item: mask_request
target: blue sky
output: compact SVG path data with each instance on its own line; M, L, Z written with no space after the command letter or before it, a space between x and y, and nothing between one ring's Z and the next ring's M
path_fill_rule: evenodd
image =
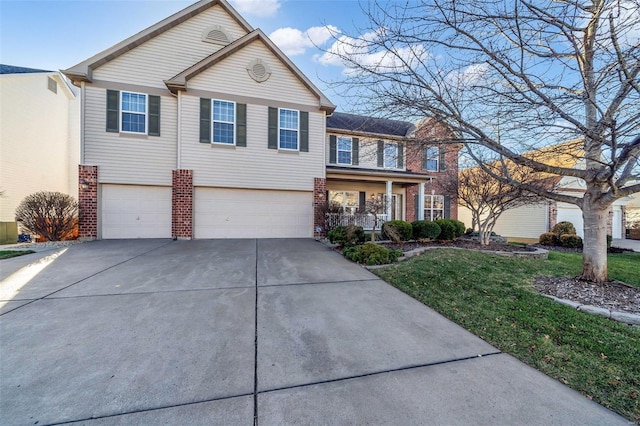
M196 1L158 0L70 0L60 1L0 0L0 63L12 65L51 70L68 68L190 5ZM357 0L231 0L230 2L254 28L260 28L276 42L303 72L343 111L349 111L348 105L342 105L342 100L326 86L325 81L334 81L341 78L342 69L340 65L322 57L322 52L310 41L330 47L334 40L328 35L342 31L352 34L356 25L367 25ZM330 25L331 31L325 30Z

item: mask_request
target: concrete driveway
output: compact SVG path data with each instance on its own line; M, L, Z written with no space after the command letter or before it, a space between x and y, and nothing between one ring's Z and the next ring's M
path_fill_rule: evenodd
M0 321L0 423L11 425L76 423L91 425L113 424L252 425L256 418L260 425L299 424L627 424L626 420L496 349L317 242L304 240L210 240L180 241L158 240L102 241L75 245L62 252L45 252L2 261L2 315Z

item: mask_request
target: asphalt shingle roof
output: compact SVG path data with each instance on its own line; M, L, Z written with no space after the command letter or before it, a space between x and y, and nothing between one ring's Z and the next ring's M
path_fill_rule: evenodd
M34 73L49 72L53 71L46 70L29 68L9 65L4 64L0 64L0 74L15 74Z
M328 129L337 129L349 131L354 131L386 135L401 136L406 136L414 129L414 125L408 122L381 118L362 116L344 113L334 112L327 120L326 125Z

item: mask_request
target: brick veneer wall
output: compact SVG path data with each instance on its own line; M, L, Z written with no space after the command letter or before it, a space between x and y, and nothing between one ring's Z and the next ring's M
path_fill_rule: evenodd
M191 239L193 236L193 170L172 170L172 237L182 239Z
M314 236L320 237L325 235L324 222L325 221L323 216L324 212L324 207L327 203L326 184L326 178L314 178L314 198L313 202L314 208Z
M78 197L79 203L78 234L80 240L94 240L97 238L98 216L98 166L79 165L79 184Z

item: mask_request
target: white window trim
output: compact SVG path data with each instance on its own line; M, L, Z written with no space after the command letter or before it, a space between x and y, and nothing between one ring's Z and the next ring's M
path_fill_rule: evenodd
M278 131L278 150L290 151L294 151L298 152L300 148L300 111L292 109L284 108L278 108L278 115L277 119L278 125L277 127ZM281 136L280 130L296 130L296 149L290 148L285 148L281 146L280 134ZM296 129L284 127L281 127L280 124L281 123L280 116L281 111L291 111L297 113L297 124L298 124Z
M426 150L425 155L425 159L424 170L428 171L432 171L436 172L439 171L440 164L440 151L438 147L427 147ZM436 154L435 158L436 164L435 169L431 169L428 167L428 163L430 159L427 154L427 153L429 149L434 149L436 150Z
M424 220L432 220L439 219L432 213L437 212L441 212L440 218L445 218L444 203L444 195L436 194L430 195L432 194L426 194L424 202ZM439 197L441 201L441 208L434 208L435 202L436 197Z
M211 134L210 139L212 144L227 146L236 146L236 128L237 124L236 107L236 102L222 99L211 99L211 128L210 130ZM233 143L215 142L215 137L214 126L216 122L220 123L231 124L233 125ZM215 115L214 106L215 101L229 103L233 104L233 115L234 121L230 122L221 120L214 120Z
M119 112L120 132L129 134L148 135L148 126L149 104L149 95L145 93L121 90L120 92L119 107L120 111ZM139 115L143 114L145 118L145 132L140 132L127 130L123 130L123 122L124 124L123 115L125 113L135 114ZM138 112L134 111L124 110L123 106L124 98L125 93L137 95L143 95L145 98L145 112L143 113Z
M353 163L353 138L349 137L339 136L337 136L336 141L336 164L347 165L352 165ZM350 148L349 151L344 150L340 150L340 139L344 139L349 140L350 144ZM340 161L340 152L349 152L350 154L350 159L348 163Z
M397 169L399 148L397 143L389 142L384 142L383 151L383 167L387 169L391 168L396 169ZM387 166L387 160L388 156L386 151L388 146L392 146L395 148L395 152L393 155L393 159L394 165L391 167Z

